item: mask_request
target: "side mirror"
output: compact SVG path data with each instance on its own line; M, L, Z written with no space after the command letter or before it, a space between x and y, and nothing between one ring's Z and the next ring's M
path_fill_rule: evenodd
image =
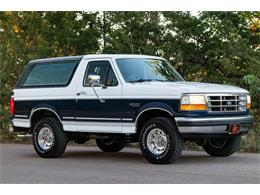
M98 75L89 75L88 78L88 82L92 85L96 85L100 84L100 76Z
M101 99L98 95L95 89L95 86L99 86L103 88L104 88L106 87L101 84L100 83L100 76L98 75L89 75L88 78L88 82L90 83L93 90L96 96L99 100L101 103L105 103L105 100Z

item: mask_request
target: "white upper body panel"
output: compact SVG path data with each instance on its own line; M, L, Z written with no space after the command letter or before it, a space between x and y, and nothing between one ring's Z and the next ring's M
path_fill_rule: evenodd
M226 85L213 84L209 83L189 82L168 82L152 81L154 82L132 83L125 83L123 90L123 96L128 97L135 97L139 96L144 98L153 97L176 98L180 98L182 94L186 93L199 94L208 94L215 93L213 94L225 93L230 94L235 93L237 94L248 93L248 91L244 89L237 87Z
M14 89L14 96L16 100L43 99L72 99L76 97L77 91L82 84L85 70L89 61L96 60L103 60L108 59L113 67L116 75L119 82L123 87L117 89L121 91L116 92L112 91L116 94L114 98L118 97L125 98L137 98L143 99L150 98L157 99L162 98L173 99L180 98L182 94L189 93L233 93L248 93L248 91L244 89L237 87L225 85L213 84L209 83L189 82L182 81L180 82L162 82L158 81L144 82L128 83L124 80L116 63L116 59L125 58L141 58L164 59L160 57L143 55L107 54L95 54L91 55L85 55L82 59L69 85L65 87L32 88L26 88ZM90 87L88 90L91 95L91 98L95 98L95 94ZM101 94L102 98L107 98Z

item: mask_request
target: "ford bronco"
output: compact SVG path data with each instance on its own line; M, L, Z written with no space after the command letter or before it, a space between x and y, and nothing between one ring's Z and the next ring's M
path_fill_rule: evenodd
M249 115L251 100L247 90L233 86L185 81L165 59L153 56L135 55L86 55L84 56L64 57L33 60L29 62L17 83L10 101L10 107L11 119L10 130L31 135L34 147L38 155L44 158L51 158L60 157L65 151L68 141L74 141L79 144L83 144L90 139L95 139L98 147L105 152L117 152L123 149L127 143L138 142L145 158L152 163L161 164L173 162L181 155L184 141L192 141L201 146L209 155L219 157L233 155L239 148L241 136L248 132L254 119Z

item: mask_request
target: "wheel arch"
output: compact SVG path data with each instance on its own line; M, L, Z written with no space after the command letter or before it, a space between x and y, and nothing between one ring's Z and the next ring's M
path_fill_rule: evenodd
M174 118L175 114L174 110L168 105L163 103L159 103L155 102L157 103L152 103L144 106L139 110L137 115L135 119L135 122L136 132L139 133L142 125L146 121L150 118L162 116L167 117L173 120L173 121L176 125L176 122Z
M56 110L56 109L51 106L41 105L42 106L38 106L32 109L30 115L29 119L31 128L35 127L34 126L40 118L47 117L52 117L58 119L59 123L63 126L61 119Z

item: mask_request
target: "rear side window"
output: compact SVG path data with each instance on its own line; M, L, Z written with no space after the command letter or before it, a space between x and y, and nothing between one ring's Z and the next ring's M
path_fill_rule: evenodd
M22 86L28 87L37 86L63 86L67 85L70 81L73 74L77 65L77 62L65 62L59 63L61 62L57 63L39 64L38 64L32 68L32 69Z

